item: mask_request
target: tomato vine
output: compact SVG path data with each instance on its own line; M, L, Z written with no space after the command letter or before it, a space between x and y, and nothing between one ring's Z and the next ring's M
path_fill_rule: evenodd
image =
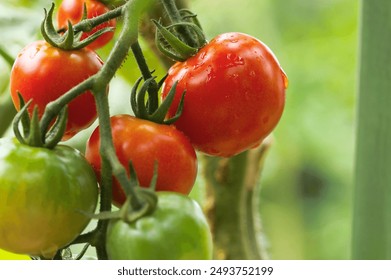
M118 227L131 231L128 224L137 222L147 216L161 226L162 240L173 232L167 222L174 218L165 216L182 206L191 210L182 212L175 217L179 228L188 239L180 241L196 248L192 257L210 259L212 238L205 218L191 199L179 194L156 194L154 190L174 191L185 194L189 194L197 174L197 162L193 139L177 126L171 126L182 116L186 94L189 89L182 85L187 82L179 76L163 77L158 82L149 67L138 40L139 32L139 23L142 16L152 9L157 0L128 0L111 10L92 18L87 18L88 11L84 10L84 15L79 23L58 26L59 30L54 29L53 20L54 4L46 14L41 29L43 36L50 46L58 52L70 55L79 51L92 52L88 47L101 36L108 32L112 32L112 27L105 27L88 36L84 36L102 24L122 17L123 23L118 38L106 60L95 72L88 73L84 80L43 106L40 113L36 107L29 107L36 99L23 96L25 89L18 84L13 91L14 102L19 112L15 119L14 126L15 134L21 143L54 151L65 130L67 113L73 101L87 93L92 93L95 103L99 127L99 145L99 167L96 171L100 188L100 202L98 214L83 213L86 217L99 219L96 226L93 230L80 235L68 244L62 243L54 258L61 259L64 251L68 246L76 244L87 244L77 258L81 258L88 245L95 247L98 259L134 257L142 258L146 255L153 259L153 255L143 254L139 255L123 251L120 243L107 240L107 235L116 236L119 232L111 229ZM170 26L165 26L159 21L153 20L156 30L156 41L158 49L166 56L181 61L191 60L190 56L198 56L197 52L208 43L194 14L187 10L178 9L174 0L160 0L171 22ZM165 147L150 145L147 152L143 144L144 153L154 154L155 165L152 176L151 171L145 172L146 165L151 166L151 160L142 158L137 161L119 154L117 147L129 145L129 141L118 144L112 120L122 118L137 122L124 136L135 137L137 127L141 126L147 130L178 141ZM132 51L141 74L131 92L130 101L135 117L123 116L111 118L107 91L110 82L128 55ZM273 66L275 71L271 75L278 80L278 86L269 91L271 95L275 95L273 90L277 88L279 112L281 114L286 83L284 74L271 53L262 45L267 58L273 57ZM233 156L260 143L267 136L263 132L262 139L258 138L242 148L226 152L213 152L212 155ZM113 195L113 183L117 183L126 195L126 199L119 202ZM158 163L159 154L156 149L170 149L170 162ZM158 255L163 258L186 258L186 252L179 251L174 254ZM138 248L139 244L134 244L131 238L120 236L130 248ZM178 181L166 180L166 186L159 186L159 178L164 178L167 174ZM181 222L191 224L192 232L180 227ZM159 177L159 165L169 168ZM239 71L242 79L247 78L247 69ZM113 211L111 205L117 201L120 211ZM197 247L195 244L198 238L195 234L199 234L203 244ZM144 165L144 172L136 172L137 165ZM171 156L173 152L185 151L179 157ZM162 86L163 100L159 103L159 92ZM150 142L163 142L151 136ZM230 119L224 119L218 125L230 122ZM177 177L175 172L180 172L187 175ZM46 255L40 257L53 257L53 251ZM177 205L173 205L167 200L178 201ZM240 95L241 90L240 86L234 90ZM144 180L146 172L150 183ZM23 133L19 132L20 124L23 128ZM137 88L144 79L140 90ZM159 247L158 241L152 246ZM264 121L269 117L262 115ZM181 86L177 94L177 85ZM273 125L274 126L279 119L280 114ZM159 196L163 202L158 202ZM197 106L206 108L202 104ZM220 85L226 83L225 79ZM163 157L168 157L166 152Z

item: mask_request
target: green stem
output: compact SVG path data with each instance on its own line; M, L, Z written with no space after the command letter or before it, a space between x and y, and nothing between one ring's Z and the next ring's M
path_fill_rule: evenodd
M391 73L388 68L391 62L390 52L391 46L391 27L390 23L391 13L391 1L385 0L361 0L361 24L359 82L358 93L358 123L356 147L356 159L352 246L352 259L391 259L391 129L391 96L390 92L391 84Z
M47 104L45 111L41 119L41 135L44 136L53 119L57 116L64 106L71 102L75 98L89 90L91 90L94 83L94 76L92 76L81 83L74 87L66 93L59 98Z
M182 16L181 16L175 0L161 0L164 7L170 19L173 24L182 22L183 20ZM187 44L193 47L198 47L197 44L196 38L194 38L189 30L189 29L184 26L179 26L178 29L179 34L183 35L182 36L183 41Z
M109 11L106 13L96 17L83 20L80 22L74 25L74 31L77 32L81 31L85 32L89 32L90 31L95 27L99 25L112 19L120 17L122 14L123 6L121 6Z
M259 148L242 153L229 159L225 158L207 157L204 158L204 167L209 201L207 209L207 214L213 232L215 257L217 259L240 260L249 259L262 259L267 258L266 251L262 240L263 236L259 214L259 193L260 189L259 180L259 176L267 152L270 146L269 140L266 140Z
M114 149L111 131L109 106L108 99L105 93L105 90L95 92L95 97L99 118L100 140L101 138L100 147L100 152L102 161L101 164L101 179L100 202L100 212L107 211L111 211L112 189L112 168L110 160L111 154L110 152ZM105 242L99 242L105 239L108 224L109 220L99 220L96 229L98 234L97 243L95 244L98 259L108 259L105 247ZM114 155L115 157L115 150Z
M132 44L131 48L134 55L139 68L144 80L145 81L150 78L152 77L152 75L144 56L142 50L138 41L133 44ZM159 105L159 101L158 92L159 88L157 82L153 80L148 88L148 112L149 114L153 114L157 109Z

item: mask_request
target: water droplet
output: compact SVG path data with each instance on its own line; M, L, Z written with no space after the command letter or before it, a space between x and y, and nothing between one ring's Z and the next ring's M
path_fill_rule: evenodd
M198 63L193 66L193 70L195 70L203 66L204 64L204 62L200 62L202 63Z
M244 61L243 58L233 53L228 53L226 57L228 61L229 62L225 65L228 67L233 67L239 65L244 65Z
M215 77L215 73L212 66L210 64L207 68L207 78L206 82L208 82L214 78Z

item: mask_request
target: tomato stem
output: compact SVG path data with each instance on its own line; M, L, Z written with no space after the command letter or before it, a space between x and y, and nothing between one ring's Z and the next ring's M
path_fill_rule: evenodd
M161 0L162 3L172 23L180 23L184 20L178 8L177 7L175 0ZM192 35L188 28L185 26L180 25L179 27L178 25L178 33L182 35L182 38L184 42L190 46L198 48L197 47L197 41Z
M93 28L103 23L115 18L122 16L123 12L123 6L121 6L107 12L107 13L94 17L95 18L84 19L78 23L73 26L75 33L80 31L87 32L91 31Z
M259 175L262 169L265 158L271 144L270 139L267 139L260 147L245 152L230 158L204 157L204 165L205 175L208 197L213 197L213 204L210 204L206 210L209 221L213 230L215 254L215 259L263 259L268 257L263 242L263 235L259 213L259 204L260 194Z
M138 41L137 41L131 45L131 48L141 73L145 81L153 77L152 76L152 75L144 56L142 50ZM158 93L159 87L157 82L153 79L151 81L147 90L148 92L148 113L151 114L156 111L159 105L159 98Z
M389 104L391 104L391 96L389 90L391 86L390 72L388 70L390 58L389 53L391 41L391 28L388 14L391 9L391 1L371 1L365 0L361 2L360 21L360 39L358 77L358 101L357 119L354 199L353 204L352 247L351 258L355 260L383 260L391 258L391 221L390 217L391 209L391 178L390 174L391 156L391 128Z
M96 75L92 89L94 93L96 102L99 119L101 144L100 149L102 162L101 187L101 200L100 211L111 211L112 183L112 173L118 179L126 194L131 195L132 209L139 209L142 205L136 193L127 176L125 168L121 165L116 155L111 132L110 117L108 98L105 92L106 87L126 57L130 48L133 43L137 42L138 34L138 21L141 14L149 5L154 1L135 0L127 3L124 7L124 25L118 40L108 58L106 63ZM107 253L105 247L105 243L108 220L99 220L97 230L100 236L100 242L96 246L97 254L99 259L107 259Z

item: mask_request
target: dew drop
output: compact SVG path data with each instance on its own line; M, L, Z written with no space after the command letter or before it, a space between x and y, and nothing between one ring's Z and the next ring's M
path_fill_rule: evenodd
M226 57L228 61L229 62L225 65L228 67L233 67L239 65L244 65L244 61L242 57L235 55L237 54L229 53Z

